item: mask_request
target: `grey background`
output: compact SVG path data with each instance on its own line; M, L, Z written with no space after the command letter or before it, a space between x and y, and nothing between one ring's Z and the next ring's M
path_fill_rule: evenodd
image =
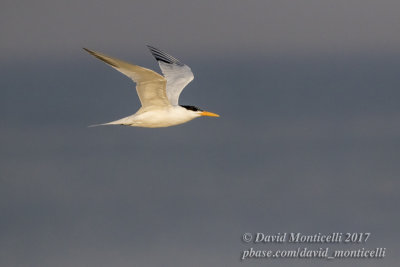
M398 1L139 1L3 1L0 11L1 134L0 167L0 266L263 266L272 264L282 266L397 266L399 259L399 147L400 25ZM172 54L193 68L195 79L182 94L180 103L195 105L220 114L221 118L202 118L180 126L162 129L111 127L86 128L91 124L105 122L134 113L140 105L131 81L84 52L80 47L87 47L158 71L158 66L144 45L151 44ZM330 249L387 247L385 259L339 259L335 260L265 259L240 260L240 252L251 247L262 250L298 247L287 244L247 244L240 241L244 232L298 232L310 234L337 232L371 232L370 241L359 245L329 245Z

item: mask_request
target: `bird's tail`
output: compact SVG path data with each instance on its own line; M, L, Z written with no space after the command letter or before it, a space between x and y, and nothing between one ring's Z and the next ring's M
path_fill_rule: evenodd
M111 125L108 123L102 123L104 124L99 124L89 125L88 128L100 126Z
M125 117L127 118L123 118L115 121L107 122L109 123L96 124L88 126L89 127L105 126L110 125L131 125L131 124L127 119L130 117Z

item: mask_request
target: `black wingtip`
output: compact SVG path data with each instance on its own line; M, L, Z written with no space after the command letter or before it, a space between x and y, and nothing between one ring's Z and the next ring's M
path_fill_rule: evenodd
M150 45L146 45L149 49L150 51L157 61L161 61L166 63L169 64L174 64L182 66L184 65L179 60L163 51Z
M105 55L91 50L86 48L82 48L86 51L93 56L99 59L116 68L120 68L119 67L116 63L116 61L109 57Z
M83 46L83 50L84 50L89 53L93 55L95 54L95 52L91 50L84 47Z

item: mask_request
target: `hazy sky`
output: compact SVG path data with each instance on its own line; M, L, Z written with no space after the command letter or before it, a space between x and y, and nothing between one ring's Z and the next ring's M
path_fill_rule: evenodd
M289 1L285 0L273 1L184 1L180 0L170 1L75 1L3 1L1 12L1 26L0 31L2 39L0 45L2 58L15 57L19 58L48 56L60 58L74 56L77 47L88 46L103 50L128 52L133 55L141 55L143 44L148 43L172 48L184 55L190 54L201 57L221 53L225 56L259 56L263 54L284 53L304 53L311 54L323 52L328 53L357 52L399 52L400 43L398 11L400 7L399 1L349 0L321 1Z
M0 147L0 266L263 266L272 264L282 266L397 266L399 261L399 201L400 91L400 68L399 1L198 1L3 1L0 11ZM87 47L151 68L160 70L144 44L151 44L172 54L192 68L195 78L181 96L181 104L195 105L219 114L221 118L201 118L180 126L161 129L145 129L129 127L108 127L86 128L92 124L106 122L134 113L140 105L131 81L82 50ZM365 244L347 245L328 245L330 249L387 247L386 259L340 259L335 260L259 259L240 262L240 252L246 249L294 249L297 245L244 244L241 239L244 232L298 232L306 233L355 232L371 232L370 240Z

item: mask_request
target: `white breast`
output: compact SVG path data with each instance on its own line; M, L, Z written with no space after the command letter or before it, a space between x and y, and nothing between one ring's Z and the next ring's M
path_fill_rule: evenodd
M179 106L169 106L169 107L140 109L137 113L127 118L126 124L133 126L142 127L148 127L152 128L161 127L166 127L181 124L189 121L195 118L201 116L195 112L186 109Z

